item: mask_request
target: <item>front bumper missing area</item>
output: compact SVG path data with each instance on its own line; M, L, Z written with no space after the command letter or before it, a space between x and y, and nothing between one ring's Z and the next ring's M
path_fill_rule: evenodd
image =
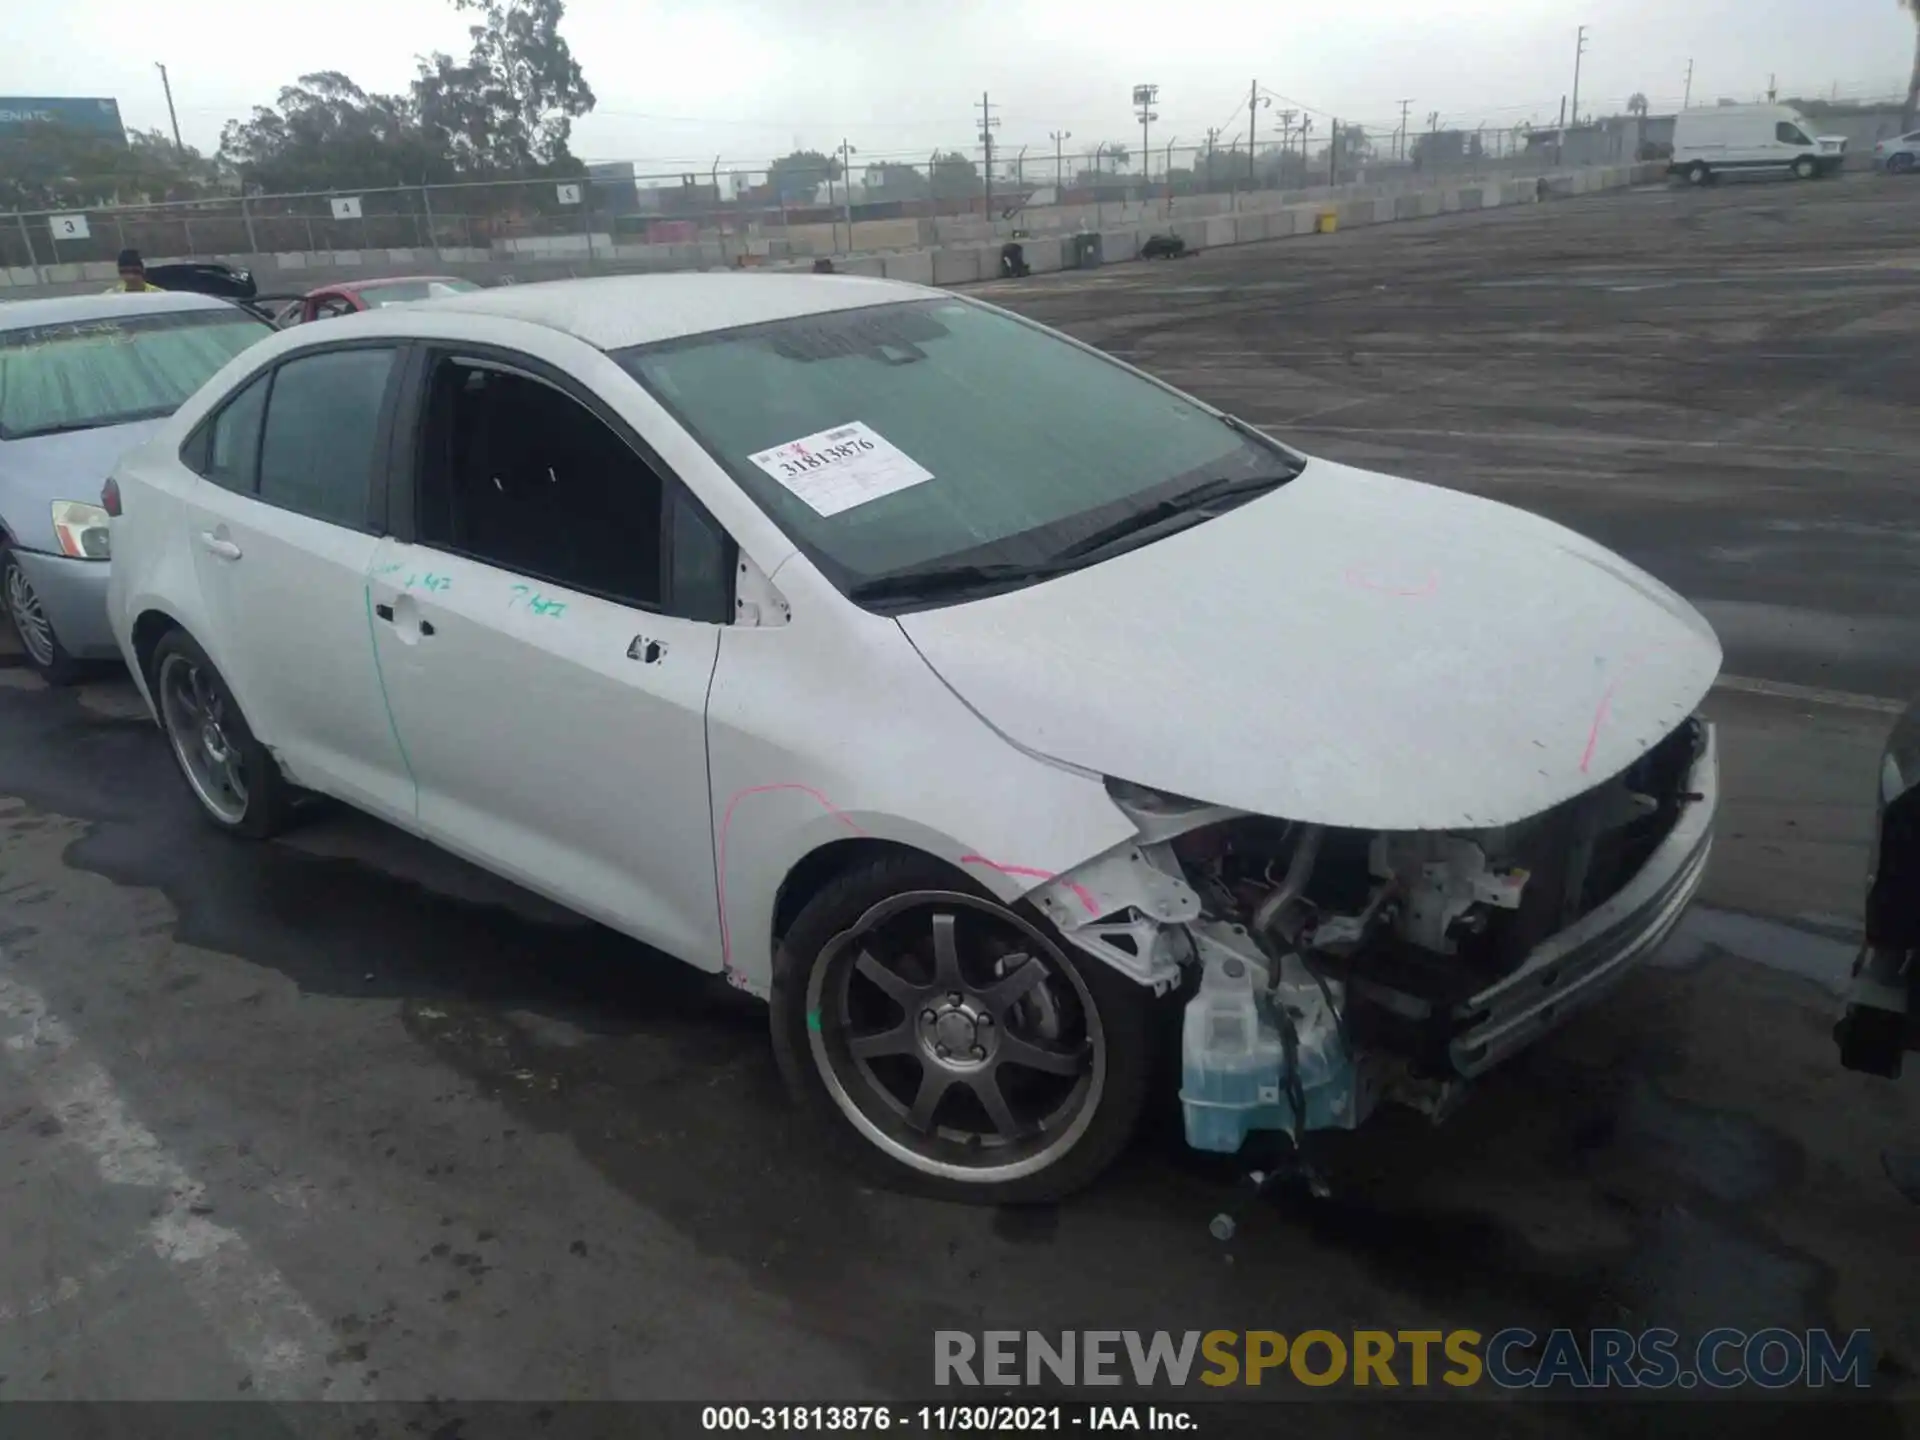
M1709 860L1718 795L1717 744L1712 725L1701 722L1701 744L1684 787L1692 798L1672 829L1639 870L1614 896L1538 947L1518 969L1456 1007L1449 1056L1460 1075L1475 1077L1515 1054L1564 1021L1573 1012L1601 997L1672 934L1703 882Z

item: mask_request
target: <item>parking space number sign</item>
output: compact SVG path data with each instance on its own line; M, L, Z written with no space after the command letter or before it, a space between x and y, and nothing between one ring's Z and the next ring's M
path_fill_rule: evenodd
M333 219L338 220L349 220L362 218L361 198L357 196L351 197L333 197L330 202Z
M57 240L85 240L91 236L87 217L82 214L57 214L49 217L49 222L53 238Z

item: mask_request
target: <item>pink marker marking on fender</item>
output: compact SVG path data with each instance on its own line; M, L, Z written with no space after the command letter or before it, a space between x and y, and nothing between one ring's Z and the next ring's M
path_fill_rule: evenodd
M1586 742L1579 764L1581 774L1587 773L1597 746L1598 737L1609 712L1611 700L1618 682L1617 678L1608 684L1601 696L1594 714Z
M726 894L726 853L727 839L734 812L740 801L751 796L784 791L799 792L814 800L844 826L857 835L866 835L865 831L818 790L800 783L786 782L747 787L735 792L725 807L716 842L717 889L723 957L723 972L731 982L742 986L731 966L730 933L727 917Z
M1029 867L1003 864L979 855L968 855L961 857L962 866L972 864L985 866L1007 875L1037 878L1046 881L1053 881L1059 878L1056 873ZM1067 881L1066 885L1077 897L1090 915L1097 917L1100 912L1097 902L1088 890L1077 882Z
M1371 591L1403 598L1421 598L1436 592L1438 585L1438 573L1429 573L1425 583L1417 588L1406 588L1382 584L1367 578L1358 565L1347 568L1344 578L1349 585Z
M1618 686L1630 671L1651 655L1668 648L1668 644L1664 642L1646 646L1630 654L1622 661L1619 669L1606 686L1597 704L1578 768L1582 774L1587 773L1597 748L1598 737L1610 713L1611 702Z

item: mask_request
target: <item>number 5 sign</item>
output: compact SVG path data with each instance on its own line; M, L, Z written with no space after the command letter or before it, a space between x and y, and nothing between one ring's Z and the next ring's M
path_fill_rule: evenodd
M563 205L575 205L581 202L581 186L576 183L561 183L556 186L557 202Z
M85 240L91 236L87 217L82 214L57 214L49 217L49 223L52 237L57 240Z

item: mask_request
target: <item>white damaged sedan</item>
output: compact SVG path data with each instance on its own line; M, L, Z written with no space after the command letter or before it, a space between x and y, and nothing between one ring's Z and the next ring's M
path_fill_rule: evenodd
M1695 715L1722 658L1711 628L1673 592L1578 534L1495 502L1316 460L1049 329L953 294L863 278L739 273L582 280L490 290L283 332L236 359L119 466L102 499L112 518L111 623L193 794L216 825L260 837L286 824L301 790L332 794L769 1001L774 1042L789 1083L850 1151L936 1192L997 1202L1055 1197L1087 1182L1123 1148L1153 1084L1152 1038L1180 1021L1187 1140L1210 1152L1361 1123L1385 1101L1441 1111L1462 1086L1603 993L1671 931L1704 876L1718 788L1712 730Z

